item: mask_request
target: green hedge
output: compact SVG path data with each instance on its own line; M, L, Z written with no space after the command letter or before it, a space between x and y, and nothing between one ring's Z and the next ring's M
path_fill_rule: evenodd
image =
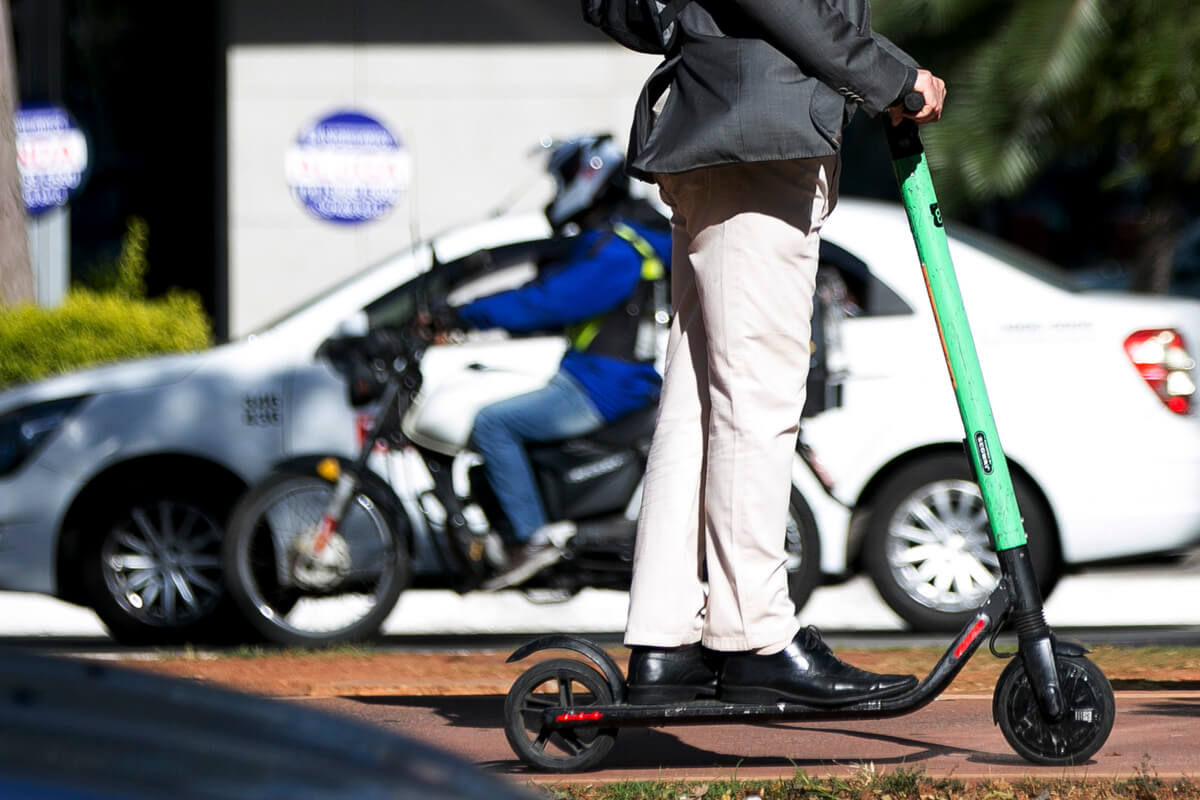
M145 298L146 249L149 232L143 219L131 218L116 262L93 271L92 288L72 290L60 306L46 309L31 304L0 309L0 387L34 380L96 364L156 354L197 350L211 345L213 329L195 293L175 291L155 300Z
M212 343L211 327L198 298L191 294L175 292L160 299L149 300L87 291L73 291L61 306L49 309L29 305L0 310L0 386L34 380L94 364L154 354L202 349Z

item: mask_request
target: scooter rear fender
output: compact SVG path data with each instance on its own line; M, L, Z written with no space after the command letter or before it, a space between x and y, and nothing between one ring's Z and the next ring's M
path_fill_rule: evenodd
M536 652L547 650L569 650L583 655L595 665L604 676L608 683L615 703L624 703L626 695L626 685L622 672L610 655L595 643L579 637L562 634L543 636L531 641L520 647L506 659L507 663L518 661Z

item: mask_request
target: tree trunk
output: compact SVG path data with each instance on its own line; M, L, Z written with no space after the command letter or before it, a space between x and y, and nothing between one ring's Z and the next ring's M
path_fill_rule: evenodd
M0 305L35 301L34 283L29 253L25 211L16 156L14 118L16 99L15 61L13 53L8 0L0 0Z

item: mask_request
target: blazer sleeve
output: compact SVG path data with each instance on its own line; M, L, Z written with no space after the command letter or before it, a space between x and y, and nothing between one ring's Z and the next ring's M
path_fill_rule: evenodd
M895 102L916 82L915 62L900 59L898 47L869 31L860 32L854 22L828 0L728 0L762 31L762 37L790 58L808 74L814 76L852 101L858 102L868 114L877 114Z
M872 35L876 42L889 53L906 65L915 69L919 68L919 64L911 56L896 45L889 39L881 34L874 32ZM905 89L912 89L912 84L910 83Z

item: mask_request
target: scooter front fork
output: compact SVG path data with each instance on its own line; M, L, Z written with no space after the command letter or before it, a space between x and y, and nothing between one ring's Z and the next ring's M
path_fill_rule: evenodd
M1066 711L1055 659L1055 645L1052 633L1045 620L1043 602L1026 544L1018 547L998 552L1003 574L1011 577L1011 604L1008 618L1017 635L1019 651L1040 707L1047 718L1054 722L1061 720Z

